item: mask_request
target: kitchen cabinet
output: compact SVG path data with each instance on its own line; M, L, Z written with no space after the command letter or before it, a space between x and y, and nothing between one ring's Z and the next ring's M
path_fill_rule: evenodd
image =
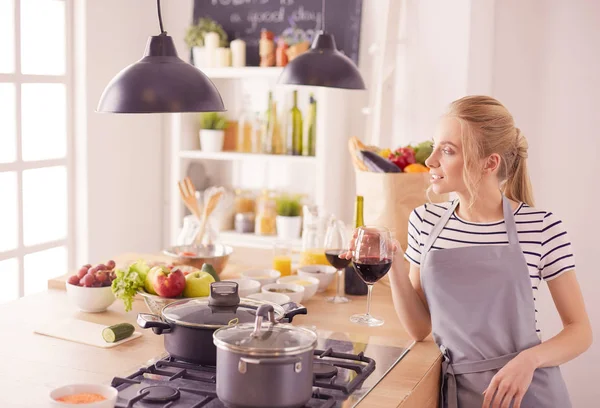
M361 109L367 96L366 92L312 87L297 87L276 85L282 68L245 67L241 68L229 67L203 70L213 81L221 93L227 110L226 114L229 120L236 121L243 110L242 103L250 101L250 111L263 113L267 106L268 91L272 89L278 113L287 112L291 106L292 90L299 89L299 106L305 119L308 113L308 96L312 92L317 102L316 156L298 156L240 153L228 151L212 153L199 150L198 132L199 128L199 115L188 113L170 114L168 124L169 156L167 212L165 211L168 230L165 246L173 244L181 227L185 208L179 197L177 181L183 179L191 167L206 172L207 185L221 185L233 188L247 188L259 191L266 188L305 194L309 201L322 207L328 212L348 221L352 219L354 189L354 173L348 152L347 141L352 136L361 136L358 124L362 119ZM224 243L232 245L246 244L254 247L271 248L275 238L254 236L227 231L219 236ZM299 238L293 245L299 248Z

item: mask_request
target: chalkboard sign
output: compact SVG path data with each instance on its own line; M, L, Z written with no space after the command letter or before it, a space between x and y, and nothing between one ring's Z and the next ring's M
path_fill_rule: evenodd
M262 28L273 32L276 38L283 34L285 30L293 27L301 30L311 44L314 35L322 29L322 14L323 0L194 0L193 22L197 22L200 17L209 17L221 24L228 35L229 40L240 38L246 42L246 65L251 66L259 66L258 45ZM334 36L338 49L358 64L362 0L326 0L325 5L325 31Z

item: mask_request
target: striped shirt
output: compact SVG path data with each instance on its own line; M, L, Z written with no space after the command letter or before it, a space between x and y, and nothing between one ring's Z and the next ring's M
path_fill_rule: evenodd
M541 333L537 322L538 310L538 288L542 280L549 281L574 268L575 264L570 241L561 220L551 212L540 210L521 203L514 213L520 246L527 262L535 306L537 332L541 339ZM458 217L455 211L433 244L431 250L448 249L476 245L508 245L508 239L504 221L489 223L480 223L468 222ZM404 256L410 263L420 266L421 253L426 241L434 226L452 203L429 203L415 209L409 216L408 237L408 245Z

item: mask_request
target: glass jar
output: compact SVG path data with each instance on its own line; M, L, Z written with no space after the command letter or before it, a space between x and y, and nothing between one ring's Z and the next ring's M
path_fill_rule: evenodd
M255 221L255 233L259 235L276 235L276 203L274 194L265 190L261 195L257 201L256 206L257 209Z
M328 221L331 216L315 205L303 205L302 251L299 263L300 266L311 265L329 265L325 255L325 248L324 250L326 228Z
M234 213L237 214L252 213L256 213L256 200L255 196L250 190L235 189L234 209Z

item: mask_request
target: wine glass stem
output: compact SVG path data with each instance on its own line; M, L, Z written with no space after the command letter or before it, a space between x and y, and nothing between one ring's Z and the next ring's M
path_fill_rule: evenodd
M368 293L367 312L367 316L370 316L370 311L372 294L373 284L368 284Z
M343 293L342 292L342 269L338 269L337 272L337 295L338 297L342 297Z

